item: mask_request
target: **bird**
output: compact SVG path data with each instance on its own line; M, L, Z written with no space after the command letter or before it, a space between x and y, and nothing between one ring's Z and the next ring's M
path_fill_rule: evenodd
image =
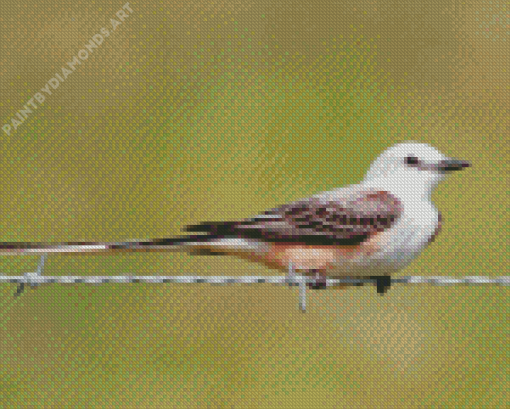
M325 289L328 277L368 278L375 281L377 293L384 294L391 285L391 276L411 263L438 235L443 222L441 214L430 199L433 191L450 174L471 166L468 161L448 157L429 144L413 141L405 141L387 148L372 162L363 180L359 183L323 192L270 209L252 217L231 221L202 222L184 227L187 235L168 238L106 242L27 243L9 242L0 243L0 255L51 253L113 253L135 251L178 251L196 255L212 255L232 256L258 263L285 273L291 278L298 272L315 279L307 285L314 289Z

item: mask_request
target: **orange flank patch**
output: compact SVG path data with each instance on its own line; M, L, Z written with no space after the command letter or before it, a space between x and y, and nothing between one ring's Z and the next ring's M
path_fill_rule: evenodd
M279 243L274 245L268 255L268 261L275 263L281 268L287 270L290 262L294 265L296 269L325 271L329 269L335 261L341 258L354 258L358 249L359 251L359 246L342 246L342 248L335 246L319 246L291 243Z
M296 270L309 270L324 271L328 270L335 261L342 258L354 258L360 246L344 246L340 247L323 245L324 246L309 245L298 243L273 243L269 252L263 254L238 254L241 258L246 258L252 261L262 263L271 268L287 272L291 261Z

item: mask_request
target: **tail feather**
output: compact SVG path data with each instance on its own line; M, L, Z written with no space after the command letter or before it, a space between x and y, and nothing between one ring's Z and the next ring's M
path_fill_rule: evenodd
M13 255L36 254L53 253L76 254L131 252L154 252L177 251L187 251L191 249L185 245L192 243L205 243L214 239L214 236L185 236L181 237L141 240L135 240L120 242L65 242L55 243L33 242L0 242L0 255Z
M239 222L202 222L199 224L193 225L189 225L184 228L184 231L189 232L198 232L207 233L211 236L227 236L235 234L235 227L239 225Z

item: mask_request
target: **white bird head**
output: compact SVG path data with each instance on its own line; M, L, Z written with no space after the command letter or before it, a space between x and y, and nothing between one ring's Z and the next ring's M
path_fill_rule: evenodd
M371 165L365 177L364 182L377 185L381 187L387 186L395 189L400 187L408 190L412 187L415 192L419 191L423 194L430 195L440 182L444 180L449 173L460 170L470 166L469 162L447 157L435 148L427 144L412 141L408 141L394 145L383 152L379 156Z

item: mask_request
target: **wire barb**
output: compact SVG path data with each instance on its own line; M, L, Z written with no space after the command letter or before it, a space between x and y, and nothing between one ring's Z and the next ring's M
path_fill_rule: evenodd
M28 278L33 277L42 277L42 273L44 266L45 261L47 254L43 254L40 259L37 269L35 273L25 273L25 274ZM25 287L25 283L24 282L20 282L14 295L16 297L20 295L24 292ZM38 284L34 282L28 282L33 289L35 287L40 284Z

